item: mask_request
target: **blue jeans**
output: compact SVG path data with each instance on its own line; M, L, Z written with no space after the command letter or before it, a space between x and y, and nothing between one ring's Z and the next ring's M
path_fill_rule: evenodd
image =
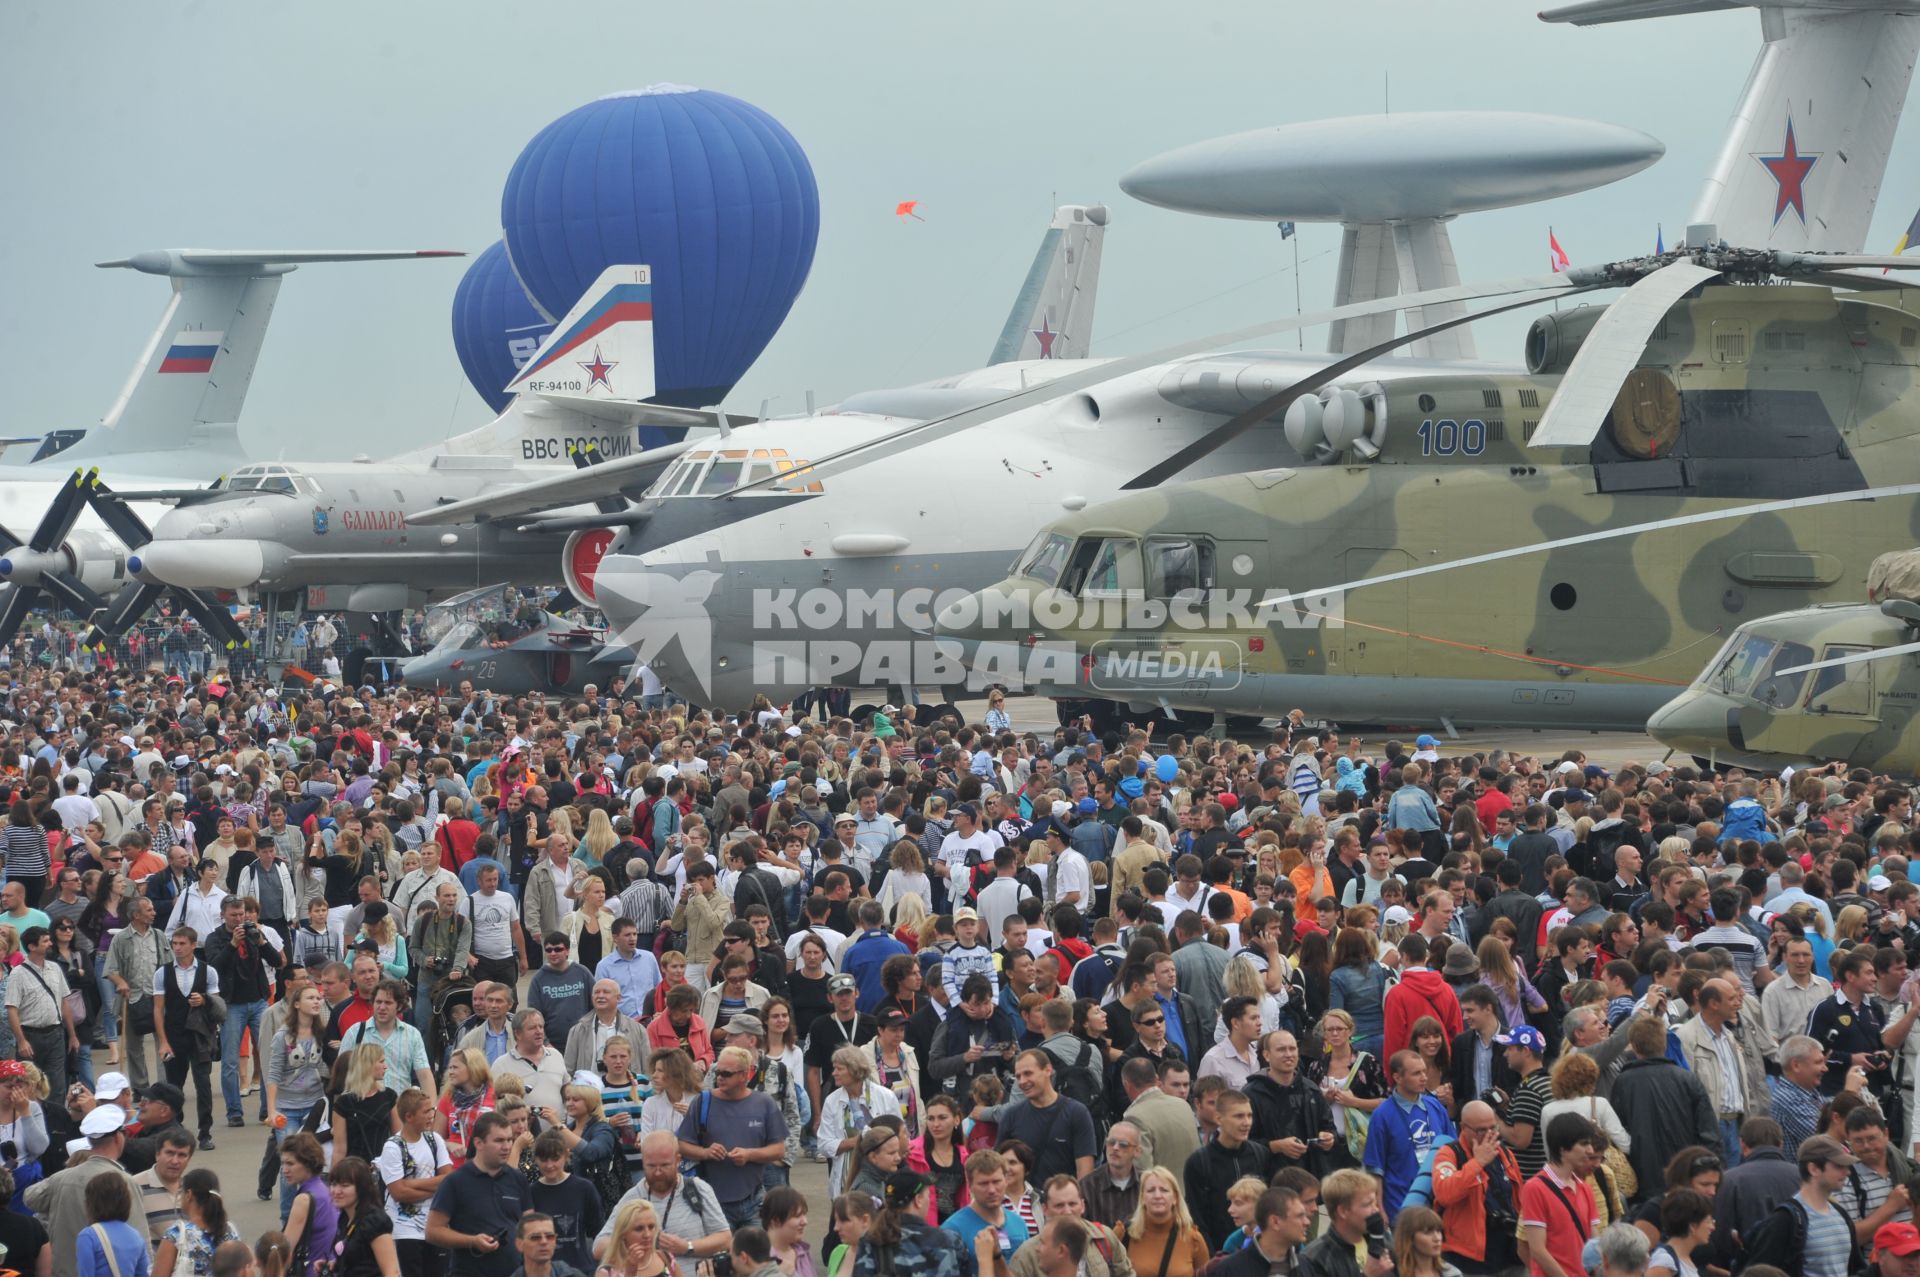
M260 1100L261 1116L265 1116L264 1058L268 1045L262 1037L263 1020L267 1004L264 1000L242 1003L229 1003L228 1016L221 1028L222 1057L221 1086L229 1119L245 1119L239 1082L240 1044L243 1031L251 1027L256 1061L261 1071Z
M768 1189L790 1185L790 1169L785 1162L767 1164L764 1169L764 1175L763 1186Z
M765 1189L755 1191L752 1195L737 1202L722 1202L721 1208L730 1228L735 1230L751 1225L758 1226L760 1217L760 1209Z
M1739 1132L1740 1122L1730 1119L1723 1119L1718 1122L1721 1132L1723 1161L1725 1168L1730 1170L1741 1163L1741 1155Z
M274 1133L274 1144L276 1148L292 1135L299 1132L312 1106L290 1107L283 1104L279 1111L286 1119L286 1125ZM284 1225L289 1215L292 1202L298 1191L283 1175L278 1173L278 1156L274 1160L274 1178L279 1186L279 1203L280 1221Z

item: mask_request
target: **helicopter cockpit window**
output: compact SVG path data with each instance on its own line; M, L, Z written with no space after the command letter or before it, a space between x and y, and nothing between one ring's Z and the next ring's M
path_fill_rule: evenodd
M1710 684L1714 690L1727 695L1741 695L1752 683L1777 645L1776 640L1764 636L1750 635L1723 655L1713 673Z
M1138 586L1138 556L1136 544L1130 539L1091 537L1077 543L1060 587L1068 593L1088 595L1109 595Z
M1028 549L1016 569L1016 574L1032 578L1047 586L1056 584L1065 565L1072 545L1071 539L1061 534L1042 532Z
M1750 694L1751 698L1763 705L1783 707L1796 703L1808 677L1805 672L1781 676L1774 671L1789 669L1812 661L1812 649L1804 644L1787 641L1781 643L1768 663L1764 674L1754 686Z
M1213 589L1215 582L1214 548L1211 542L1188 539L1153 539L1148 541L1145 548L1147 593L1150 598L1169 599L1179 595Z
M1864 716L1871 713L1873 706L1872 662L1860 662L1851 665L1841 666L1814 671L1814 681L1807 700L1807 708L1810 712ZM1858 645L1829 645L1820 656L1823 661L1869 651L1869 647Z

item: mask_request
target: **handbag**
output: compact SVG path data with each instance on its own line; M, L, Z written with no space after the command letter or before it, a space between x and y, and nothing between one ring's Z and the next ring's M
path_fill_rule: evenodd
M1636 1196L1638 1191L1637 1175L1628 1157L1605 1136L1604 1129L1597 1119L1597 1097L1589 1097L1590 1118L1596 1129L1600 1130L1605 1141L1603 1163L1623 1201L1630 1200Z

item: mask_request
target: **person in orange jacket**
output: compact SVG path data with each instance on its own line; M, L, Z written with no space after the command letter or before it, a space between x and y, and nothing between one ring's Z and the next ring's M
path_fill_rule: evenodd
M1522 1177L1515 1155L1501 1142L1495 1110L1477 1099L1466 1104L1461 1113L1458 1138L1437 1149L1432 1162L1432 1202L1447 1226L1444 1253L1455 1260L1470 1261L1475 1271L1501 1271L1519 1265L1516 1237Z

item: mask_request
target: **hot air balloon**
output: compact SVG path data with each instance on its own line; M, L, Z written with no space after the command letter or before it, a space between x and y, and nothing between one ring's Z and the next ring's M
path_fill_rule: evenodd
M723 93L665 84L600 98L554 121L528 143L509 172L502 199L502 225L511 266L529 298L549 317L563 316L607 265L643 263L652 266L657 402L684 407L718 404L773 336L799 293L811 266L818 233L818 192L809 162L791 134L762 110Z
M504 389L551 331L554 324L529 301L513 272L504 242L497 242L475 258L456 289L452 309L452 334L457 356L473 387L496 414L503 411L512 398Z

